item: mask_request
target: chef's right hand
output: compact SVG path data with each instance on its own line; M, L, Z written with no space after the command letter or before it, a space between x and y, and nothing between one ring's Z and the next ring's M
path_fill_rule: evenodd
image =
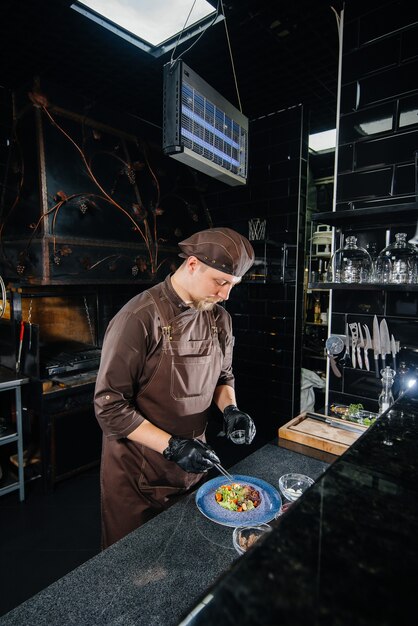
M206 444L202 442L198 442L191 439L183 439L176 436L171 436L168 447L164 450L163 455L166 459L170 460L176 463L185 471L191 473L202 473L206 472L216 464L220 464L220 460L213 450Z

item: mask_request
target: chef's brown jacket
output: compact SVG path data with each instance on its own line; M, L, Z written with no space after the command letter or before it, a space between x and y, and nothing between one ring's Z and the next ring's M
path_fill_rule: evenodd
M126 438L145 419L171 434L187 438L197 437L203 440L210 407L216 385L233 385L232 358L233 340L230 315L218 305L211 311L199 311L184 304L172 287L169 275L165 281L138 295L128 302L110 322L105 336L95 392L95 409L97 418L104 434L101 468L101 482L103 547L110 545L170 505L174 499L200 480L202 475L184 472L176 463L167 460L160 454Z

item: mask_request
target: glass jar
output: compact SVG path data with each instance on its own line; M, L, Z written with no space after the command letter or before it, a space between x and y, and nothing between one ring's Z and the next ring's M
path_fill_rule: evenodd
M395 371L388 366L381 370L381 375L382 389L378 399L379 409L379 416L385 411L390 408L394 402L394 398L392 390L395 375L396 375Z
M329 282L344 283L364 283L371 281L372 269L372 260L370 255L364 248L357 246L357 238L354 236L347 236L345 246L335 251L329 264L327 278Z
M395 236L395 242L385 247L379 254L376 260L374 274L374 282L380 283L403 284L416 284L418 274L417 270L418 256L416 247L406 241L407 233L397 233Z

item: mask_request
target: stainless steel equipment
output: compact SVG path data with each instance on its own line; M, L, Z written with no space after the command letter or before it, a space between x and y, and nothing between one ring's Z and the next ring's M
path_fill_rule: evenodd
M357 357L359 368L362 368L363 366L361 352L361 348L365 349L364 348L364 340L360 323L357 324L358 330L358 335L359 337L357 347Z
M386 320L387 319L383 318L380 324L380 338L381 346L382 366L385 367L386 365L386 355L389 355L391 352L391 345L389 332Z
M393 368L395 371L395 373L397 369L396 364L396 358L397 348L395 339L393 333L391 336L391 350L393 362Z
M365 324L363 325L366 337L366 340L364 348L364 352L365 364L367 371L370 371L369 361L368 354L368 350L373 348L373 345L371 337L369 327Z
M381 348L380 333L379 324L376 314L373 320L373 345L375 365L375 372L376 378L379 378L379 356L381 352Z
M354 322L349 324L350 332L351 330L352 340L352 350L351 354L352 358L352 365L354 369L356 366L356 353L358 341L358 328L357 323Z
M332 335L326 339L325 344L327 355L330 361L331 368L335 376L339 378L341 377L341 373L337 365L335 360L335 356L341 353L344 349L344 343L341 337L337 335Z

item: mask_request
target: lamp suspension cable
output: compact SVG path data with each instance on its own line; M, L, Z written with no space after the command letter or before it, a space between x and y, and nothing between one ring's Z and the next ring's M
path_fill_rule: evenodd
M185 54L195 45L209 28L214 24L217 19L219 14L220 0L218 2L215 15L212 21L200 34L190 47L185 50L174 60L174 55L190 17L196 3L196 0L194 0L191 8L181 31L178 37L171 56L170 63L170 68Z
M171 66L174 64L177 59L174 59L174 55L182 35L185 29L191 14L196 3L196 0L194 0L185 22L181 31L177 39L174 49L173 49L170 61Z
M239 107L240 112L242 113L242 108L240 96L238 86L235 68L234 63L228 30L226 17L224 9L223 0L219 0L224 20L226 36L228 45L231 62L234 79Z

